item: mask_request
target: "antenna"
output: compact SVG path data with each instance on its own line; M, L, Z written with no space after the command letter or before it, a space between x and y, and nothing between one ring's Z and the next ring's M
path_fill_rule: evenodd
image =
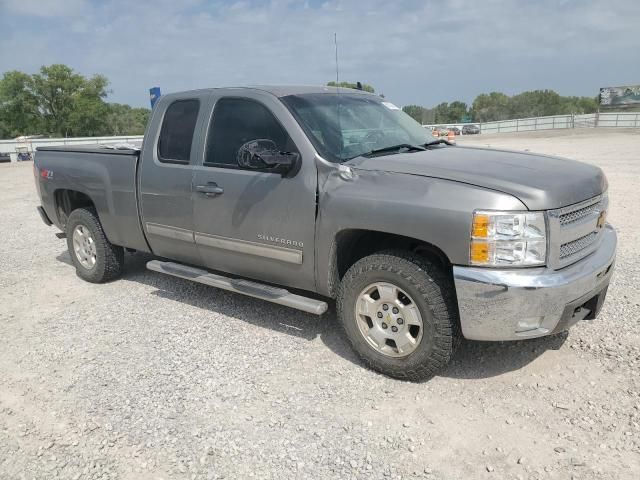
M343 147L342 133L340 117L340 96L339 77L338 56L338 52L337 33L334 31L335 56L336 72L336 92L338 95L338 101L336 105L336 112L338 128L341 139L340 141L341 145L340 149L340 153L342 153Z
M336 85L338 88L339 84L339 76L338 55L338 48L337 37L337 33L334 33L335 54L336 75Z

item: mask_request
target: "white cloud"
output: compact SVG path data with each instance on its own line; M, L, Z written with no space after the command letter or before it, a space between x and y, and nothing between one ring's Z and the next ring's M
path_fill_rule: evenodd
M111 1L86 5L81 19L50 19L36 28L14 28L0 40L0 71L17 68L31 72L43 64L63 62L86 74L103 73L112 81L113 100L144 104L148 87L159 84L164 91L227 85L266 83L324 83L335 78L333 33L338 33L341 78L369 82L399 104L418 103L429 105L458 98L471 101L481 91L500 90L510 93L533 88L555 88L564 94L595 95L599 85L639 82L640 65L635 61L640 45L636 22L640 15L640 3L633 0L619 0L614 8L602 1L573 2L553 0L530 2L499 0L441 2L412 0L393 2L380 0L311 2L248 0L229 3L198 0L179 2L169 0Z
M8 12L20 15L39 16L45 17L56 16L74 16L79 14L85 8L86 0L0 0L0 6L4 7Z

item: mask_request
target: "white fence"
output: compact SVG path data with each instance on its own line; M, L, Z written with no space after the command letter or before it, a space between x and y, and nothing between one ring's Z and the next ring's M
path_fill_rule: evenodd
M601 113L574 115L561 115L529 118L488 122L479 124L482 133L502 133L537 130L578 128L601 127L640 128L640 112L599 112Z
M134 142L141 142L144 136L112 136L110 137L85 137L63 138L28 138L22 137L18 139L6 140L0 140L0 153L9 153L12 162L17 161L18 153L28 153L32 155L36 148L42 146L82 145L93 144L127 143Z
M480 123L481 133L503 133L538 130L599 127L640 128L640 112L600 112L600 113L576 115L561 115L518 119ZM144 136L113 136L111 137L86 137L64 138L28 138L22 137L18 139L6 140L0 140L0 154L10 154L11 161L15 162L20 152L32 154L38 146L49 146L95 144L141 142ZM424 125L425 129L432 126ZM457 125L460 129L463 124Z

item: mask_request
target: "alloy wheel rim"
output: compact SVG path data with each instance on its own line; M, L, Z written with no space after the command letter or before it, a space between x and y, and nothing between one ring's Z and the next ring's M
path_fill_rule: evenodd
M377 282L369 285L358 295L355 307L355 316L359 331L370 346L378 352L384 355L397 358L407 356L414 352L421 342L423 335L423 321L419 309L411 297L405 291L390 283L384 282Z
M97 254L96 253L96 247L95 242L91 233L87 227L83 225L77 225L73 232L72 238L74 250L77 259L82 266L87 269L91 269L95 266Z

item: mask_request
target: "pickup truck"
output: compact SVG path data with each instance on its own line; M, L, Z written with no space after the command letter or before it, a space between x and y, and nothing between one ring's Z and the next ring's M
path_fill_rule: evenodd
M355 351L367 366L392 377L420 381L432 376L448 363L460 338L489 341L520 340L562 332L580 320L595 318L602 306L613 271L617 239L614 229L605 221L608 204L607 181L600 168L575 161L528 153L456 146L434 137L395 105L375 95L340 87L286 87L208 89L165 95L155 105L141 146L41 147L36 151L34 168L42 220L61 229L78 276L92 283L113 280L123 272L125 251L147 252L155 257L146 265L150 270L244 294L316 314L323 314L334 299L338 320Z

